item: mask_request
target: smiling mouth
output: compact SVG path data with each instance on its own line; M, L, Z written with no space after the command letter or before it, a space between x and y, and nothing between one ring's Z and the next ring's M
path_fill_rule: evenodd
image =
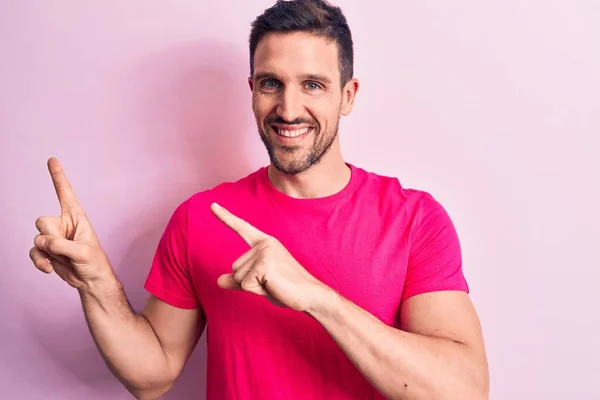
M284 129L274 126L273 127L273 128L276 134L283 137L290 138L294 138L303 136L309 133L314 128L310 127L306 127L298 129Z

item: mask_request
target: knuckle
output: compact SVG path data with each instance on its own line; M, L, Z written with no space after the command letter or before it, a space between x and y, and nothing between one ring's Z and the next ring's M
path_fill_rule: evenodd
M52 225L51 217L39 217L36 221L35 226L36 224L36 227L40 233L45 235L56 234L56 232L53 228L53 223Z
M59 250L59 245L55 238L50 237L45 239L45 246L48 251L52 253L57 253Z
M255 271L259 274L264 274L268 269L269 271L270 267L271 263L267 257L262 257L264 258L259 259L255 266Z
M40 251L35 248L31 248L33 249L30 249L30 258L37 269L44 271L45 267L48 262L46 261L45 257L41 256L39 252Z
M79 221L87 220L87 216L83 209L82 209L79 207L75 207L72 212L75 218Z
M233 276L233 278L236 282L241 283L243 280L243 276L241 272L241 271L238 270Z
M268 253L265 251L261 251L257 256L255 264L255 268L257 268L262 267L260 266L268 261Z
M36 256L37 254L37 249L36 247L32 247L29 251L29 256L31 260L35 262L37 258Z
M277 238L276 240L274 237L267 237L262 241L264 242L266 246L270 247L278 244Z
M268 237L260 241L260 249L264 251L267 251L274 248L277 244L278 243L277 240L271 237Z
M252 283L250 279L244 279L240 284L242 289L247 290L251 288L252 287Z
M35 222L35 226L40 232L45 224L45 217L38 217Z
M274 259L274 254L273 250L267 249L265 249L265 250L261 252L257 259L257 266L263 268L267 267L271 264L273 259Z
M47 245L47 241L46 236L42 235L44 234L38 234L34 240L34 245L40 249L41 250L45 250Z

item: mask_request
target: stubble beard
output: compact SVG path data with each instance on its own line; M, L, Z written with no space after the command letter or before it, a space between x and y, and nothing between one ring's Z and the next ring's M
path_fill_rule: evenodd
M329 131L322 134L319 125L312 126L313 131L309 134L314 136L313 142L307 150L303 152L303 146L285 146L281 145L276 148L269 136L267 132L273 129L268 123L259 130L260 137L267 150L271 163L277 170L289 175L296 175L306 171L313 166L319 163L331 148L338 134L340 116L338 118L333 129L333 134ZM272 132L273 136L278 133Z

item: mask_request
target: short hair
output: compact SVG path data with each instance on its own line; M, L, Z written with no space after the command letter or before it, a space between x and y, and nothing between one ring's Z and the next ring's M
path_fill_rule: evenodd
M335 41L338 47L339 61L339 66L342 88L354 75L353 60L353 40L346 18L339 7L333 6L325 0L293 0L289 1L277 0L276 4L266 10L253 21L249 40L250 50L250 74L254 75L254 58L256 49L261 38L271 32L287 33L298 32L306 32Z

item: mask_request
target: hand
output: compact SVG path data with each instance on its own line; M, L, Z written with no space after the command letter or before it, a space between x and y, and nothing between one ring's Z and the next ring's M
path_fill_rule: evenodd
M223 222L239 235L251 248L237 259L232 265L233 273L224 274L218 278L218 286L226 289L243 290L263 296L276 305L287 307L302 312L307 312L329 288L314 277L300 265L278 240L262 232L214 202L211 206L212 212Z
M84 211L78 202L71 186L67 179L58 159L52 158L48 162L48 167L58 198L61 210L60 216L54 217L41 217L36 220L36 226L40 234L35 237L34 246L30 251L30 258L38 269L46 273L50 273L54 270L61 278L74 288L80 289L96 280L112 275L112 270L96 235Z

